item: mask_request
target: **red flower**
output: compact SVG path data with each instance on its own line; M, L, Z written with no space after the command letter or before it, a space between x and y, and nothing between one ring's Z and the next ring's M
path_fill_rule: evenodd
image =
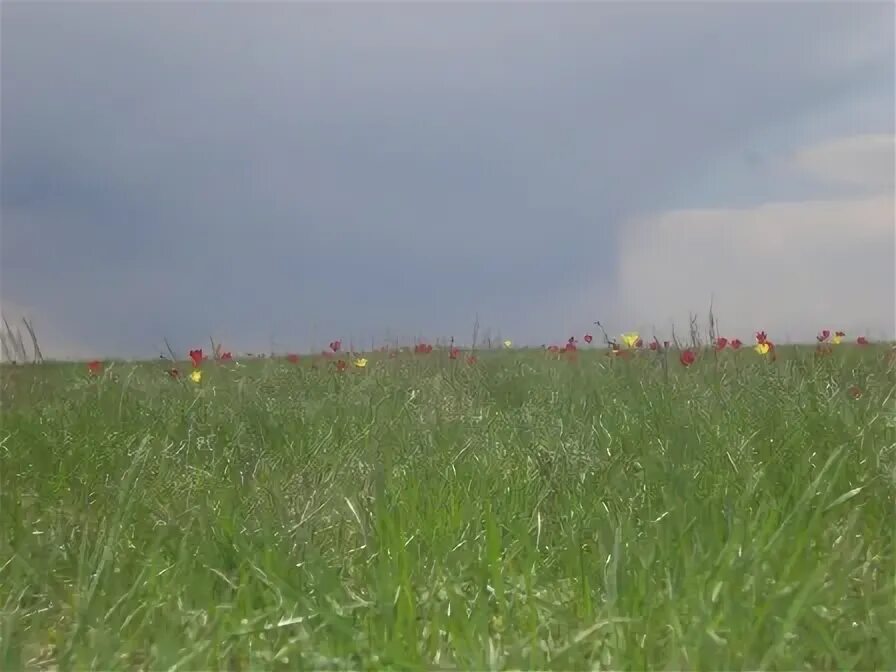
M692 350L688 349L681 352L680 357L680 361L683 366L687 367L691 365L696 361L696 355Z
M460 350L459 349L455 347L451 347L449 351L449 357L452 361L457 359L460 352Z
M755 338L756 338L757 343L764 343L767 341L767 337L766 332L762 331L758 331L760 332L756 332Z
M591 334L585 334L584 337L584 341L589 344L592 342L593 338Z
M199 367L204 358L202 349L189 350L189 356L192 361L194 367Z
M720 337L716 339L715 348L718 352L722 350L728 345L728 341L725 337Z
M299 355L294 353L291 353L286 355L286 360L291 363L294 364L298 364L300 359Z
M339 352L341 349L341 340L333 340L329 345L330 350L335 353L335 352Z
M739 339L735 338L731 340L730 344L729 344L731 348L735 350L739 349L742 345L742 343Z
M659 343L655 338L654 340L650 342L648 348L652 351L657 351L659 348Z
M570 337L568 340L566 345L564 349L567 352L575 352L577 349L576 339L574 337Z
M348 365L345 361L340 359L335 364L337 371L342 372L346 370Z
M98 360L93 360L87 363L88 373L92 375L98 375L102 373L103 369L103 363Z
M180 373L178 369L176 368L172 368L167 372L170 378L177 379L180 377Z
M232 354L231 352L222 352L220 356L220 360L223 361L230 361L233 359Z
M434 346L424 343L419 343L415 345L414 352L417 354L428 354L432 352Z
M473 365L477 363L477 357L473 355L469 355L466 360L468 365Z
M859 345L865 346L869 345L869 342L866 337L862 336L859 336L855 342Z
M827 340L830 336L830 331L826 329L825 329L821 331L817 337L818 342L823 342Z

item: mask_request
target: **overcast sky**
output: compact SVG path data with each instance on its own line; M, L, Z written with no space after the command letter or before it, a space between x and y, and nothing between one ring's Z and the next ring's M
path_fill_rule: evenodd
M724 332L745 339L760 328L781 340L811 338L821 327L894 337L894 5L890 3L496 3L2 3L2 236L0 240L0 294L4 315L31 317L48 356L156 356L166 335L180 351L214 336L234 351L318 349L337 336L365 344L388 337L470 340L474 319L519 343L563 342L600 319L615 333L630 329L667 334L673 322L684 330L690 310L704 316L712 298Z

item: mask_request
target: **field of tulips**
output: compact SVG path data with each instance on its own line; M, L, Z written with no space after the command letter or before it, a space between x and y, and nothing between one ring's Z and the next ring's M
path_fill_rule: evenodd
M253 357L195 348L182 361L58 363L2 367L0 452L0 668L123 669L895 669L896 603L894 537L896 478L896 357L890 346L825 329L812 346L778 345L764 332L686 344L628 333L613 339L601 330L535 349L517 349L510 341L480 350L424 343L359 353L334 340L324 354Z

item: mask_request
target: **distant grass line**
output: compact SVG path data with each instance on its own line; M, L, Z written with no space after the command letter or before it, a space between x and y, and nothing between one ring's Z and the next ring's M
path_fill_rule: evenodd
M701 354L691 368L678 366L677 355L648 353L626 361L583 350L575 361L555 360L538 351L485 352L475 367L433 355L371 356L368 368L337 373L320 357L294 365L279 359L249 360L238 367L207 362L200 385L167 377L164 363L114 363L92 378L80 363L4 368L0 381L0 668L58 667L66 669L487 669L893 669L896 665L893 513L896 493L896 374L884 347L841 347L819 359L810 348L782 347L773 363L749 351Z

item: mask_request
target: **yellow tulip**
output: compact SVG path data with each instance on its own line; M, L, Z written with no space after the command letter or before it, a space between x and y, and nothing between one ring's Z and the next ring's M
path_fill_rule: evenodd
M190 379L195 383L200 383L202 376L202 372L198 369L194 369L190 375Z
M624 344L629 348L635 347L638 342L640 338L639 334L636 332L631 332L622 335L622 339Z
M365 358L359 358L354 361L354 363L355 367L359 368L363 368L367 366L368 360Z
M771 348L769 344L765 342L757 343L755 347L756 352L762 355L767 355Z
M512 341L508 339L509 340L504 340L503 343L504 347L509 349L510 348L512 347Z
M842 341L842 337L839 335L834 335L832 338L831 342L835 345L839 345Z

